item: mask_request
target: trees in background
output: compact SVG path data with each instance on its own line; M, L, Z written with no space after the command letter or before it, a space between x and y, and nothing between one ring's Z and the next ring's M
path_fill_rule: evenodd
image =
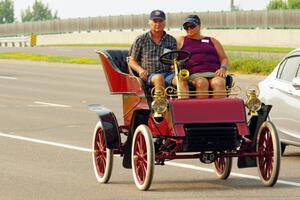
M21 18L22 22L35 21L40 21L47 20L58 19L57 12L58 11L56 11L52 13L51 8L50 10L47 4L43 4L41 1L37 0L35 0L34 5L33 3L32 7L28 7L24 12L22 9L21 14Z
M41 21L46 20L59 19L58 14L57 16L57 11L52 12L52 11L48 6L48 4L44 4L43 5L42 0L35 0L34 4L26 9L21 11L21 21L23 22L34 21ZM13 0L0 0L0 24L8 23L12 23L16 21L14 14L14 4ZM300 0L271 0L267 6L267 10L288 9L300 9ZM232 0L232 5L234 5Z
M300 0L288 0L288 8L295 9L300 9Z
M272 10L283 9L287 9L287 5L286 1L282 0L271 0L267 6L267 10Z
M22 22L35 21L40 21L47 20L58 19L57 11L52 12L49 8L47 4L43 4L41 0L35 0L34 5L33 3L32 7L28 7L25 11L21 11L21 18ZM12 0L0 0L0 24L11 23L15 22L16 20L14 14L14 1Z
M14 12L14 4L12 0L0 0L0 24L9 23L13 23L15 21Z
M267 5L267 9L269 10L286 9L300 9L300 0L287 0L289 1L283 0L271 0L269 4Z

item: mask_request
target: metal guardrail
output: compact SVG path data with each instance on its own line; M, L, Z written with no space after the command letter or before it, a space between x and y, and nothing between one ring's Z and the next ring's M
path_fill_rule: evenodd
M12 37L0 37L0 47L25 47L30 46L32 47L36 45L36 38L37 38L35 34L31 34L30 36L26 36Z
M253 29L257 28L264 29L274 28L289 29L300 29L300 10L274 10L272 11L245 11L223 12L204 12L182 13L167 13L167 29L176 28L181 28L183 20L188 14L196 14L200 16L203 28L212 29ZM142 14L140 15L131 15L109 16L95 17L71 19L33 22L24 23L6 24L0 25L0 36L30 35L31 33L40 34L46 34L69 33L75 32L108 31L118 31L142 29L148 29L148 14Z
M28 46L29 37L25 36L21 37L6 37L0 38L0 47L16 47L14 46L24 47Z

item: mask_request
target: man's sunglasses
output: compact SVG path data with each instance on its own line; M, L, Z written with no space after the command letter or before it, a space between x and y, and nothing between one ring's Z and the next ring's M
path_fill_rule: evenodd
M193 24L186 24L188 25L184 25L183 28L186 30L193 29L197 26Z

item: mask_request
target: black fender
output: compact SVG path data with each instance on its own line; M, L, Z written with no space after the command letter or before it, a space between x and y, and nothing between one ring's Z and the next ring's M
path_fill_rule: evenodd
M102 106L97 104L93 104L88 106L90 110L96 112L96 113L98 116L100 121L101 121L104 133L106 146L110 149L120 149L121 145L121 141L118 124L115 116L113 112L110 110Z
M150 112L150 110L146 110L140 109L142 110L135 110L132 116L131 123L128 136L124 146L124 156L122 164L124 168L132 168L131 161L131 155L132 143L133 135L136 129L140 124L144 124L147 125L148 123L148 119Z
M268 117L272 107L271 105L267 105L263 104L261 108L258 112L258 116L252 116L249 121L249 127L250 135L251 136L247 137L253 141L255 141L256 140L259 129L262 124L262 123L266 121ZM253 143L254 149L256 145L256 144Z
M262 124L262 123L266 121L268 117L272 107L273 106L269 105L262 104L262 106L260 110L258 112L258 116L252 116L249 120L248 125L250 133L250 135L246 137L254 142L252 142L250 145L245 145L247 153L248 152L255 152L256 150L256 141L259 129ZM241 168L251 167L255 167L257 166L255 157L239 157L238 160L238 167ZM241 149L244 149L244 147L242 143Z

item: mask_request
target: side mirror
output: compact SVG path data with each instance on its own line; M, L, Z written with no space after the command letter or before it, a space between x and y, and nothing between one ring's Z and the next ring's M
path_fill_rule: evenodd
M292 79L292 84L296 89L300 89L300 77L296 77Z

